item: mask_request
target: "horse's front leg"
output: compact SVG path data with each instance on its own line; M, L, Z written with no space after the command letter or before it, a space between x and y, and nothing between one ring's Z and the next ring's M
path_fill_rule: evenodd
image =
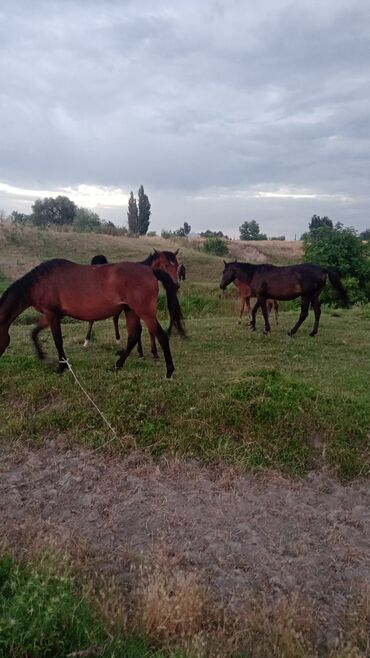
M120 344L120 340L119 323L119 319L120 313L117 314L113 316L113 320L115 335L115 339L117 344Z
M43 330L49 326L49 321L45 315L38 320L37 324L31 332L31 336L37 356L40 360L44 360L46 358L38 338L38 334Z
M149 332L151 345L151 354L152 352L153 359L159 359L159 357L157 349L156 342L155 338L153 334Z
M90 321L88 326L88 330L86 335L83 347L87 348L89 344L91 339L92 330L94 322L92 321Z
M244 310L246 300L245 299L242 295L240 298L240 310L239 319L239 323L240 325L242 321L242 317Z
M250 323L250 327L251 331L255 331L256 329L256 315L257 311L261 305L261 299L259 298L257 298L257 300L252 310L252 318Z
M266 298L261 298L261 305L262 313L264 318L265 324L263 332L266 336L270 331L271 329L269 321L269 313L267 305L267 301Z
M61 328L61 316L54 314L48 316L49 323L52 333L56 349L57 349L59 360L59 364L57 370L59 374L63 373L68 367L67 358L65 354L63 344L63 340Z

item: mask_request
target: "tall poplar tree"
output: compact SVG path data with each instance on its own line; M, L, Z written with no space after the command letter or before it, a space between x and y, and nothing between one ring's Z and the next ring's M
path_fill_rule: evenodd
M143 185L141 185L138 191L138 231L140 235L145 235L147 232L150 224L151 206L147 195L145 194Z
M131 234L139 234L138 211L137 202L131 190L128 205L128 210L127 214L128 220L128 229Z

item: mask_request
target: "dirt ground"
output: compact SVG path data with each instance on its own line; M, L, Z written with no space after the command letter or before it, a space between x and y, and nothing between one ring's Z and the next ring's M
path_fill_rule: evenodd
M367 481L357 481L345 486L326 474L313 474L303 481L296 482L276 475L254 476L239 475L232 468L162 460L159 464L138 453L122 461L103 458L101 454L64 448L56 440L37 450L18 448L16 452L1 448L0 480L0 531L4 537L16 537L20 528L29 527L35 532L46 529L63 542L82 540L104 557L105 567L111 571L122 569L122 558L150 555L160 546L174 566L200 573L204 584L212 587L230 609L238 606L251 590L263 590L273 597L298 592L317 602L324 620L329 623L333 615L345 613L347 593L358 584L370 583L370 489Z

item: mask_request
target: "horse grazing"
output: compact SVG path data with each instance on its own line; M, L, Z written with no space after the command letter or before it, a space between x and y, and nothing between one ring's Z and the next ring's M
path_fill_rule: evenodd
M251 330L256 330L256 314L259 307L261 307L265 322L264 333L268 333L271 329L268 316L267 299L282 300L291 300L301 296L301 312L297 322L290 331L288 335L293 336L307 317L311 303L316 318L310 336L316 336L318 329L321 312L319 298L328 277L333 286L338 292L344 304L348 305L347 295L342 285L338 274L333 270L309 263L287 266L276 266L267 264L259 265L236 262L228 263L224 261L225 266L220 284L220 288L224 290L228 285L237 279L242 282L247 284L251 293L257 300L252 311Z
M247 306L248 315L250 320L252 319L252 311L250 302L251 296L249 285L243 282L236 278L233 283L237 287L240 299L240 305L239 324L241 324L243 312L244 312L245 306ZM274 308L275 320L276 325L278 325L279 311L279 305L277 301L272 299L267 299L267 308L269 315Z
M170 350L168 336L159 323L156 316L158 293L158 280L165 286L171 321L181 335L185 335L182 314L177 295L177 287L167 273L161 270L153 270L144 265L125 262L97 267L89 265L81 265L62 259L54 259L42 263L10 286L4 293L0 300L0 357L10 342L9 327L23 310L32 306L43 315L31 333L37 355L41 359L46 358L37 339L40 331L50 326L59 358L58 372L63 372L68 366L63 346L61 327L61 320L65 315L83 321L102 320L117 314L124 309L128 334L126 349L120 352L115 368L121 368L140 337L142 329L140 319L144 321L150 332L158 339L165 357L168 379L173 375L174 367Z
M178 272L179 266L177 259L178 249L174 252L168 251L158 251L154 249L154 253L149 255L145 260L138 262L141 264L146 265L154 269L160 269L165 271L169 274L176 285L179 286ZM116 343L119 344L121 339L119 329L119 319L122 309L118 314L113 316L113 320ZM107 259L104 255L100 254L93 257L91 261L91 265L104 265L109 263ZM84 343L84 348L88 347L90 342L94 321L90 321ZM150 333L151 347L151 351L154 358L158 359L158 354L154 336ZM143 357L141 337L138 342L138 352L140 357Z

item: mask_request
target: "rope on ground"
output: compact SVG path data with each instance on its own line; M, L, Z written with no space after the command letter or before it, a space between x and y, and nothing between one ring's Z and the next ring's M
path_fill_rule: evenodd
M75 381L83 392L87 398L92 404L95 408L113 435L112 439L111 439L94 450L100 449L115 439L118 439L117 433L106 417L86 390L83 386L72 368L71 364L68 359L62 359L58 362L67 366L73 377Z

